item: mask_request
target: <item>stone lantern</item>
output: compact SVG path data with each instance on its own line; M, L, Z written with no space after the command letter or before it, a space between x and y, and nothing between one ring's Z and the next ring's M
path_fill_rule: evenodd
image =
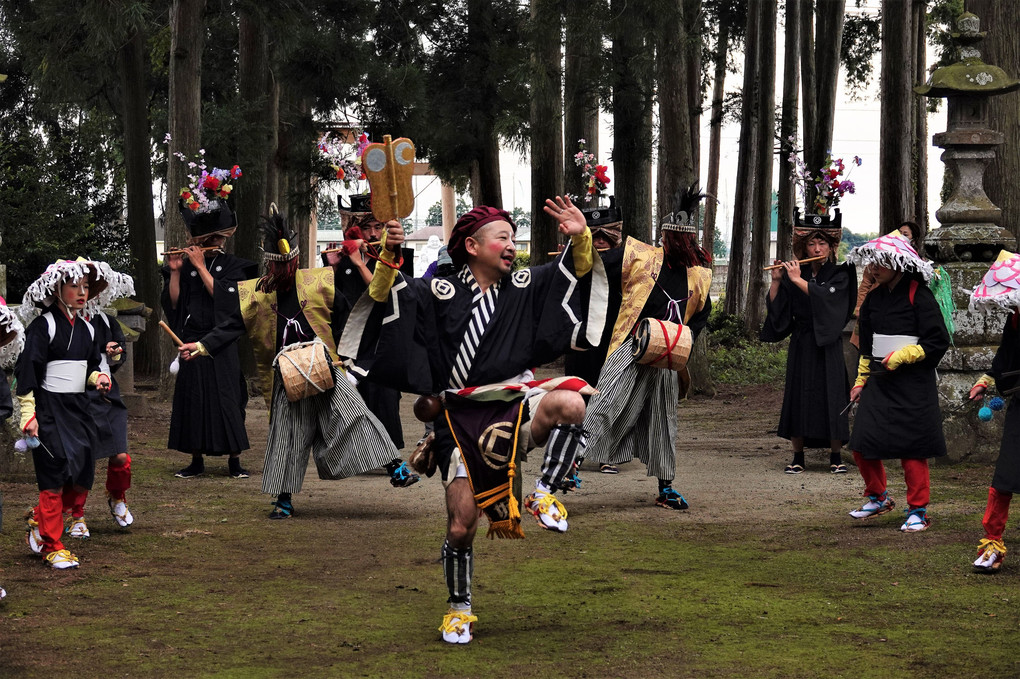
M988 98L1020 89L1020 82L999 68L982 62L978 46L985 34L979 31L980 22L976 14L964 13L958 18L952 38L959 45L961 61L935 70L927 83L913 88L921 96L947 98L947 130L933 136L933 144L944 149L942 156L951 184L951 194L935 214L940 226L930 232L925 241L926 254L948 272L953 290L955 332L954 343L939 366L939 392L945 419L944 428L951 459L995 460L1002 424L979 423L976 417L977 408L966 405L966 396L975 379L988 369L998 344L1004 322L1004 314L973 313L968 310L969 294L1002 249L1016 251L1017 239L1002 225L1002 210L991 202L983 189L983 177L986 166L995 156L995 148L1005 142L1004 135L990 127Z

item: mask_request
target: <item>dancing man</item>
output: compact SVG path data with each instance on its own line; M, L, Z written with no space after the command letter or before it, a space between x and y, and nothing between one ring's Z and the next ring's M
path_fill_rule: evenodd
M418 394L442 394L443 412L435 421L434 455L445 487L448 524L441 556L449 592L449 609L440 628L445 642L465 644L473 638L472 590L473 542L481 509L490 520L490 536L521 537L520 512L513 486L519 479L518 452L545 445L541 476L523 504L542 528L556 532L567 531L567 512L553 494L583 445L581 425L584 413L583 391L591 389L583 381L569 378L535 381L530 368L556 358L572 345L597 343L604 322L605 278L582 214L566 198L547 202L546 211L560 221L559 231L571 237L571 245L552 263L513 272L515 226L507 211L479 206L457 219L447 248L458 273L425 281L399 275L393 266L377 266L367 295L357 303L341 342L341 354L358 358L350 363L353 374ZM404 237L399 223L387 224L384 260L393 264ZM591 285L592 310L581 311L581 288ZM366 332L379 334L377 341L366 342Z

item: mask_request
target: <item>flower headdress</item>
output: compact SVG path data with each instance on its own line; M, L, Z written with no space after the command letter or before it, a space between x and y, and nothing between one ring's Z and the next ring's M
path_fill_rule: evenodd
M980 307L991 308L1014 309L1020 306L1020 255L1006 250L1002 250L982 279L975 287L970 296L970 307L973 311Z
M863 163L860 157L854 156L850 170L844 175L846 167L842 158L834 159L828 153L824 164L816 176L809 173L803 160L795 153L790 153L789 160L792 166L793 181L800 187L803 202L807 203L808 186L814 187L815 195L813 204L806 212L821 215L827 215L830 209L838 205L845 194L855 194L855 185L849 178L854 166L859 166Z
M184 207L193 212L201 214L214 211L222 208L222 202L228 198L233 188L231 181L243 176L240 166L234 165L230 170L218 168L208 169L204 159L205 149L200 149L194 160L190 160L182 152L172 154L188 167L189 171L188 177L189 183L179 191L180 200ZM163 142L169 145L171 138L167 132Z
M608 168L604 165L598 165L596 156L585 149L586 139L578 139L579 149L574 158L575 164L582 169L582 177L585 190L584 202L589 202L599 196L608 186L611 181L607 173Z
M898 232L893 232L871 240L851 250L846 256L846 260L860 267L874 264L875 265L899 271L920 273L928 283L934 275L933 266L920 257L907 238Z
M24 326L15 313L6 304L5 300L0 296L0 369L11 369L24 347Z
M106 271L113 271L108 265L80 258L76 261L68 260L59 260L49 265L42 275L31 284L25 294L18 312L24 324L29 324L41 311L59 300L59 288L62 283L87 277L89 281L89 289L87 306L90 311L95 312L95 300L108 287L110 282L106 277Z
M345 188L350 188L352 183L366 178L361 165L361 158L365 149L369 144L369 139L367 134L363 132L359 135L354 158L350 158L348 151L344 149L344 145L341 140L332 138L329 132L325 132L320 138L317 145L319 152L334 171L336 179L344 182Z

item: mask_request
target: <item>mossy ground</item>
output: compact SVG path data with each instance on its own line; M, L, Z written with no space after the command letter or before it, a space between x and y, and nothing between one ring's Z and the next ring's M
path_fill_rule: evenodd
M210 460L208 476L186 481L171 478L184 458L164 450L165 415L132 420L135 525L129 532L113 528L101 492L103 472L89 505L93 538L72 546L84 563L76 572L51 572L29 555L14 508L27 505L34 495L31 483L8 482L1 485L8 510L4 534L0 535L0 580L10 595L0 604L0 677L963 677L1020 675L1020 559L993 577L971 573L990 470L985 466L933 467L933 529L918 535L901 535L899 511L860 524L847 519L856 481L806 473L784 492L744 492L737 484L747 466L764 462L779 484L791 481L777 470L784 453L738 431L718 432L720 419L708 415L741 411L743 418L722 426L768 431L777 407L758 393L681 406L685 448L699 441L686 466L713 464L711 482L692 481L684 488L701 502L683 514L653 507L643 471L630 464L618 478L585 473L590 486L567 500L572 528L565 536L541 532L528 520L526 541L476 541L475 640L465 647L448 647L437 638L446 594L437 557L444 527L440 485L434 479L408 489L390 489L385 476L370 475L340 482L306 481L306 492L296 498L298 514L288 522L269 522L257 474L247 481L226 479L224 460ZM902 475L891 463L889 481L902 498ZM732 448L723 453L713 437L733 435ZM248 455L251 471L258 471L258 454Z

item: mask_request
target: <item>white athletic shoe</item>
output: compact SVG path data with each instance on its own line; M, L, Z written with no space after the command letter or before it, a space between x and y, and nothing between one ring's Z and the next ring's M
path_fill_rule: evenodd
M129 527L133 522L133 516L126 504L125 500L115 500L109 496L108 503L111 514L120 527Z
M444 617L443 622L439 629L442 633L442 637L445 642L455 644L467 644L473 639L473 623L477 621L477 617L472 615L470 609L464 610L451 609Z
M552 494L541 489L537 488L524 501L525 508L533 514L542 528L557 532L564 533L568 530L567 511L560 501Z
M52 568L60 570L79 567L79 562L76 556L65 549L51 552L45 556L45 560Z
M90 532L83 518L72 518L70 526L67 530L67 534L72 538L85 539L90 537Z
M853 518L861 520L886 513L892 510L895 506L895 502L889 497L887 491L881 495L869 495L866 503L858 509L850 512L849 515Z
M34 554L41 554L43 549L43 540L39 530L38 523L30 519L29 522L29 528L26 537L26 542Z

